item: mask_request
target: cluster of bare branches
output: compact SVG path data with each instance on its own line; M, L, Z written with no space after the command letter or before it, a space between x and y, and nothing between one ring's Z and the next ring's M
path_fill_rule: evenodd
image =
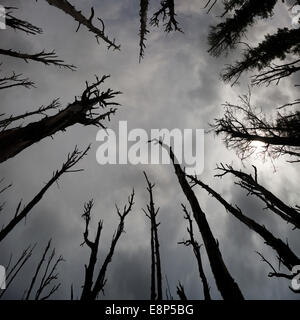
M69 127L79 123L85 126L93 125L101 127L105 129L104 121L110 121L111 117L117 110L118 103L111 100L121 93L110 89L101 92L100 86L109 76L104 76L100 79L96 77L96 81L91 84L86 83L86 88L80 97L76 97L74 102L70 104L64 109L61 110L56 114L52 116L46 116L39 121L30 123L23 127L21 126L5 130L6 124L11 124L14 119L24 118L24 115L16 117L10 117L4 120L1 120L1 124L5 124L4 129L0 133L1 148L0 155L0 163L14 156L33 144L45 138L53 135L59 131L64 131ZM33 113L42 115L46 110L42 108ZM56 101L47 108L57 107L58 102ZM108 109L108 111L102 112L98 110Z
M182 30L179 26L179 22L176 19L175 4L174 0L162 0L160 3L160 8L156 11L155 11L150 20L150 26L158 27L161 20L165 29L164 31L168 33L172 31L177 31L182 32ZM140 13L139 11L140 19L140 30L139 34L140 38L139 46L140 50L139 55L139 61L141 61L144 56L146 46L145 41L146 43L146 36L149 32L148 27L148 20L149 0L140 0Z
M6 271L7 269L5 288L3 291L1 289L0 298L4 297L3 296L7 291L10 287L17 276L19 274L30 259L36 246L37 245L29 245L28 247L24 249L19 258L17 258L16 262L13 262L13 258L11 254L8 264L6 266Z
M22 78L22 74L16 74L14 71L11 75L5 76L0 78L0 90L21 86L26 88L30 88L34 87L34 82L30 81L30 79L28 78Z
M166 32L168 33L174 30L182 32L182 31L177 20L176 21L175 5L174 0L165 0L161 1L161 6L159 10L154 13L152 18L151 19L150 24L159 27L160 17L162 17L162 22L164 23L165 31Z
M116 206L118 217L119 215L119 224L112 238L111 245L107 255L97 275L95 275L95 269L97 261L98 252L101 232L103 227L103 221L99 221L96 234L94 242L89 239L89 228L91 220L91 211L94 205L93 199L84 205L84 212L82 216L85 221L84 241L82 245L85 244L88 246L91 252L89 261L88 265L85 265L85 278L82 292L81 296L81 300L96 300L100 293L103 292L104 294L104 288L107 281L106 276L107 269L109 265L112 260L115 250L117 244L123 232L124 232L125 220L127 216L131 211L134 204L134 198L135 194L133 189L131 194L128 198L128 204L124 206L123 211L122 211Z
M56 253L54 248L48 256L48 254L51 247L51 239L50 239L42 255L41 259L38 264L35 272L30 284L29 288L24 293L24 299L28 301L31 297L31 294L33 294L35 289L34 300L47 300L57 292L61 285L60 281L57 284L58 277L59 275L57 271L57 268L60 263L64 261L63 257L61 255L55 258ZM40 272L43 268L44 266L44 271L38 285L38 279ZM49 286L51 288L48 290Z
M293 156L296 162L299 161L300 133L300 115L298 110L282 113L277 110L277 115L275 120L268 120L263 112L252 106L251 101L251 93L240 96L241 105L237 105L229 103L225 103L225 113L222 118L216 119L212 127L214 131L217 135L221 134L224 136L223 140L228 148L236 150L238 155L243 159L247 158L255 152L258 147L252 142L257 141L264 143L263 149L261 152L264 156L268 155L274 158L283 155ZM299 104L299 100L293 103L284 105L289 106Z
M258 85L265 84L270 85L271 83L275 83L278 85L280 81L284 78L288 77L297 72L300 71L300 59L298 59L294 61L289 63L280 64L276 64L274 63L268 66L265 71L263 71L260 73L256 75L252 76L252 84L254 85Z
M264 208L270 210L288 223L291 223L294 227L294 229L300 229L300 216L299 209L295 206L290 206L286 204L280 199L270 191L266 189L263 185L259 184L258 181L257 168L253 165L254 171L254 177L252 174L248 174L240 170L236 170L230 165L226 165L222 164L216 167L221 173L215 176L222 177L228 174L230 174L239 179L239 181L235 183L247 191L248 195L252 195L257 197L265 203L266 207Z
M14 10L18 9L15 7L6 7L6 25L12 28L12 29L22 31L28 34L34 35L41 34L42 34L43 30L41 28L34 25L27 21L17 18L12 14Z

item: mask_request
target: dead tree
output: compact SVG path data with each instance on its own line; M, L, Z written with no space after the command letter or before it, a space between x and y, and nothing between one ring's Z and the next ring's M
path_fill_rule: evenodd
M178 243L187 246L192 246L193 250L195 256L197 261L200 278L202 282L203 286L204 298L206 300L211 300L210 291L210 290L206 276L204 272L200 251L201 247L195 239L193 229L193 222L190 213L188 212L186 207L182 204L182 207L185 215L184 217L188 222L188 224L187 231L189 235L189 239L188 240L184 240Z
M160 22L161 20L165 29L164 31L168 33L172 31L176 31L183 32L179 25L178 21L176 20L175 5L174 0L162 0L160 3L160 7L153 15L150 20L149 25L153 27L159 27ZM139 59L140 63L144 55L146 46L145 41L146 43L146 35L150 32L148 28L148 18L149 0L140 0L140 9L139 13L140 19L140 24L139 39L140 37L139 46L140 51L139 54Z
M149 204L147 204L147 212L144 208L143 211L149 219L151 223L151 296L151 300L156 300L161 301L163 297L162 294L162 281L161 264L160 251L159 247L160 247L158 236L158 228L161 223L157 223L156 218L160 209L155 209L155 205L153 197L153 188L156 186L150 182L145 172L144 171L144 175L147 183L147 190L149 194ZM156 290L156 283L157 285L157 293Z
M179 283L177 287L177 295L179 296L180 300L185 301L187 301L188 300L185 293L184 288L180 282Z
M18 8L12 7L6 7L6 25L12 29L24 32L27 34L33 35L42 34L43 30L27 21L17 18L13 15L13 11L17 9Z
M182 32L182 31L177 20L176 21L175 5L174 0L162 0L160 9L155 12L152 17L150 21L150 25L158 27L159 26L160 18L161 16L162 18L162 22L164 23L165 31L166 32L168 33L174 30Z
M7 272L6 277L6 285L4 290L0 292L0 300L7 291L17 276L21 271L31 257L36 245L29 245L26 249L25 248L20 256L12 266L12 255L6 267Z
M91 218L91 211L94 204L92 200L85 204L84 208L84 212L82 216L85 221L84 241L82 245L85 244L88 246L91 251L89 262L89 264L85 266L85 277L82 294L81 295L81 300L96 300L98 296L101 292L104 292L104 288L107 281L106 274L108 266L112 260L116 246L121 236L124 231L124 227L125 219L132 209L134 202L134 189L128 199L128 204L124 206L122 214L120 210L116 205L118 217L119 215L119 224L117 229L113 236L110 248L108 253L99 271L97 276L95 276L95 269L97 260L100 237L103 225L103 223L101 220L98 224L96 236L94 241L89 240L89 229Z
M218 135L222 134L224 136L223 140L228 148L236 150L237 154L243 159L247 158L255 152L257 147L252 142L257 141L264 143L262 154L270 156L274 158L283 155L291 156L295 158L295 162L299 161L300 151L300 115L299 111L292 111L284 113L278 112L274 121L266 119L266 116L251 105L251 92L247 95L240 96L241 105L236 105L229 103L225 103L225 113L223 117L215 120L215 122L212 126L214 132ZM298 100L293 103L284 105L289 106L300 104Z
M47 52L44 50L40 52L33 54L24 53L17 51L16 51L9 49L0 49L0 54L24 60L27 64L30 61L34 61L42 63L48 66L49 65L53 65L64 68L74 71L77 68L73 65L64 63L64 61L58 58L55 52L56 51Z
M100 79L96 78L96 82L90 85L86 82L86 88L79 99L79 101L76 97L74 102L68 105L65 109L61 110L56 114L52 116L46 116L40 121L30 123L23 127L16 127L11 129L7 129L0 132L0 142L1 146L0 155L0 163L15 156L23 150L35 143L60 131L66 131L67 128L76 124L81 124L85 126L93 125L105 128L101 121L109 120L111 116L116 113L116 108L119 104L110 100L114 98L121 93L108 89L105 91L101 91L99 87L105 80L109 76L104 76ZM108 111L101 113L96 110L108 108ZM6 121L12 122L12 117L9 117ZM40 110L41 115L45 110Z
M274 194L258 183L257 168L253 166L254 168L254 177L250 174L248 174L242 171L235 170L232 166L228 165L224 166L222 163L220 166L217 166L217 169L223 173L216 175L218 177L222 177L228 174L231 174L240 180L235 183L247 191L249 195L253 195L257 197L263 201L266 205L266 209L269 209L285 221L294 225L294 228L300 229L300 213L298 207L292 207L286 204Z
M97 19L101 26L99 27L95 26L93 22L94 16L95 14L93 6L91 9L91 14L89 18L86 17L72 5L69 1L65 0L46 0L48 4L57 8L61 10L72 17L76 21L78 22L78 26L76 32L78 31L81 25L84 25L88 30L94 34L98 43L100 38L101 39L108 44L108 48L112 48L120 51L120 45L117 45L114 38L113 40L109 39L105 32L105 27L104 23L102 19L98 17Z
M42 274L40 282L37 287L35 293L34 300L46 300L50 298L56 292L57 292L61 285L61 282L57 283L58 277L57 268L60 263L64 261L62 255L55 259L55 248L49 255L46 263L47 256L51 246L51 241L50 239L44 251L41 259L38 264L28 290L25 291L25 300L29 300L31 295L33 292L34 288L37 284L39 275L44 265L44 273ZM51 289L47 290L51 285Z
M235 207L230 204L219 194L207 185L197 178L192 176L187 176L190 178L193 185L199 185L204 189L222 204L226 210L243 223L250 229L257 233L260 237L264 239L265 243L269 246L274 250L275 250L278 256L279 262L283 264L290 270L296 265L300 265L300 259L296 255L289 247L289 246L280 239L276 238L266 227L261 225L252 219L244 215L240 208L236 206Z
M148 11L149 4L149 0L140 0L140 30L139 34L140 38L139 48L140 46L139 61L144 57L144 52L146 45L145 46L146 36L148 32L149 34L149 30L147 29Z
M200 233L201 233L211 267L218 288L222 296L226 300L243 300L244 298L239 287L230 274L223 260L218 241L215 239L208 222L205 214L201 208L195 194L187 180L184 172L175 157L171 147L164 145L162 141L157 142L168 151L175 170L175 173L178 179L180 185L186 197L189 202L193 212L194 218L199 228Z
M47 191L53 184L58 182L61 176L66 173L71 173L75 172L82 171L81 169L71 169L86 155L90 148L90 145L87 149L81 152L76 147L74 151L68 155L66 162L62 165L61 169L53 173L52 177L38 193L23 209L21 209L22 201L20 201L18 205L14 216L11 220L6 226L1 228L0 235L0 242L23 220L25 219L33 208L43 197Z

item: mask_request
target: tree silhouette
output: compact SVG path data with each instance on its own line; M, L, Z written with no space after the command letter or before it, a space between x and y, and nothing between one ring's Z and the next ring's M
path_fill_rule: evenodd
M119 215L119 224L112 238L111 245L107 255L98 273L94 280L95 268L96 264L101 233L103 225L103 223L101 220L98 224L96 236L94 241L89 240L89 227L91 219L91 211L94 204L93 199L84 205L84 212L82 216L85 221L84 241L82 245L85 244L88 246L91 251L88 265L85 265L85 278L82 292L81 296L81 300L96 300L99 294L104 291L104 287L107 281L106 274L108 266L112 260L115 250L117 244L121 236L124 231L124 225L126 216L130 213L134 204L134 198L135 194L134 189L128 199L128 204L124 206L122 213L119 208L116 206L118 217Z
M87 18L79 11L67 0L46 0L50 6L54 6L72 17L76 21L78 22L78 26L76 31L78 31L81 25L84 25L88 30L94 34L97 41L99 44L99 39L102 39L107 44L109 48L120 50L120 45L116 45L115 39L109 39L105 32L105 27L104 23L102 19L98 17L97 19L101 25L100 27L95 26L93 23L95 12L93 6L91 9L91 14L89 18Z
M144 171L144 175L147 183L147 190L149 194L149 203L147 206L147 212L144 208L143 210L145 214L149 219L151 223L151 300L156 300L160 301L163 297L162 292L162 282L161 263L158 234L158 227L161 223L157 223L156 218L160 209L155 209L155 205L153 197L153 188L156 186L150 182L145 172ZM156 290L156 283L157 285L157 293Z
M212 271L215 278L216 284L224 300L243 300L244 298L239 287L230 274L223 260L218 241L215 239L205 215L199 204L198 200L192 188L188 182L185 174L175 157L174 153L170 147L164 145L162 141L157 141L161 146L166 149L169 154L171 160L174 167L176 176L184 194L189 202L193 212L194 218L199 228L199 230L202 236Z
M165 27L164 32L168 33L172 31L177 31L182 32L182 30L179 26L179 24L176 19L175 4L174 0L162 0L160 3L160 8L156 11L154 13L150 20L150 26L155 27L159 27L160 22L162 22L164 27ZM140 30L139 35L140 39L139 44L139 59L140 63L144 57L146 45L146 35L150 32L148 28L148 18L149 4L149 0L140 0L140 9L139 13L140 19Z
M12 7L6 7L6 26L7 26L17 31L22 31L28 34L35 35L44 33L43 32L43 30L39 27L35 26L29 22L18 18L13 15L13 11L17 9L18 8Z
M56 114L52 116L46 116L41 120L19 127L4 130L0 132L0 141L2 147L0 153L0 163L16 155L33 144L45 138L53 135L59 131L65 131L67 128L76 124L81 124L85 126L93 125L105 128L101 121L107 120L110 121L110 117L116 112L116 108L119 104L111 100L121 93L110 89L101 92L99 86L109 77L104 75L101 79L96 78L96 82L90 85L86 81L86 87L78 101L77 96L74 102L68 105L65 109L61 110ZM16 117L11 117L1 121L3 128L7 127L7 123L11 124L15 119L24 118L24 115ZM40 109L33 113L43 115L44 109ZM102 113L96 111L108 108L108 111ZM52 107L57 107L57 100Z
M47 191L53 184L58 182L59 178L66 173L72 173L82 171L80 168L76 170L72 169L87 153L91 147L86 148L84 151L79 151L76 146L74 151L68 155L66 162L62 165L61 169L54 172L52 177L45 185L27 205L21 210L22 201L20 201L18 205L14 216L8 224L1 229L0 234L0 243L20 222L26 218L32 209L43 197Z
M218 135L222 134L224 142L228 148L236 150L237 154L243 159L247 158L255 152L257 148L253 142L258 141L264 144L261 153L275 158L284 155L292 156L295 162L299 161L300 151L299 153L300 141L300 114L298 110L282 113L279 109L275 120L268 120L265 115L251 104L251 94L240 96L241 105L236 105L229 103L225 103L225 113L223 117L215 120L215 122L212 126L214 132ZM296 105L300 103L297 99L296 101L290 104L286 104L284 107Z
M192 246L193 250L195 256L197 261L200 278L202 282L203 286L204 298L206 300L211 300L210 291L210 290L206 276L204 272L200 251L201 247L195 239L193 229L193 222L191 216L186 207L182 204L182 206L184 213L184 217L188 222L188 224L187 231L189 235L189 239L188 240L184 240L178 243L187 246ZM182 293L182 289L178 291ZM178 289L182 288L181 287L180 285Z
M299 59L300 51L299 46L300 28L291 29L287 27L279 28L276 33L265 35L265 39L259 43L255 48L242 41L242 39L253 24L258 20L270 18L273 14L274 8L278 0L263 1L255 0L244 1L240 0L231 0L229 1L223 1L224 11L221 16L222 20L218 25L212 26L208 37L210 47L209 51L212 55L217 57L224 53L227 54L230 50L234 49L240 44L246 46L242 59L238 60L232 65L227 66L221 76L225 82L230 82L237 83L241 75L246 71L258 70L259 74L252 76L252 84L256 85L263 84L269 84L274 82L278 84L281 79L289 76L300 70ZM273 62L277 59L285 62L281 64Z

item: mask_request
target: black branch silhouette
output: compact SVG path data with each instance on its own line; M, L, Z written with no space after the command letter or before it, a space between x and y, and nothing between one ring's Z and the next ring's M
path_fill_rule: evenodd
M286 204L280 199L270 191L263 186L258 183L258 178L257 169L254 165L254 177L250 174L248 174L242 171L234 170L233 166L227 165L220 164L222 165L216 167L221 173L215 176L222 177L228 174L232 174L234 176L239 179L239 182L234 183L245 189L248 193L248 195L253 195L259 198L265 203L266 207L265 209L269 209L281 218L287 222L293 224L295 228L300 229L300 213L298 207L292 207Z
M106 276L107 269L112 260L117 244L123 232L124 232L125 220L127 216L131 211L134 204L134 198L135 194L134 189L128 199L128 204L124 206L122 213L120 209L116 206L118 217L119 215L119 224L114 234L112 239L110 248L106 257L97 275L95 277L95 269L96 265L99 246L100 237L103 226L103 222L101 220L98 224L96 236L94 241L89 240L89 227L91 220L91 211L94 204L93 199L84 205L84 212L82 216L85 221L84 241L82 245L85 244L88 246L91 251L90 255L89 264L85 266L85 278L82 292L81 296L81 300L96 300L101 292L104 292L104 288L107 281Z
M207 1L204 6L204 9L207 9L207 13L211 13L210 12L217 3L217 0L207 0Z
M229 149L235 149L238 155L243 159L252 155L257 149L253 141L258 141L264 143L261 154L270 156L274 158L284 155L292 156L296 159L295 162L299 161L300 151L300 114L298 110L281 113L279 110L275 120L268 120L264 114L256 108L251 105L251 94L240 96L241 105L236 105L229 103L225 103L225 113L222 118L216 119L212 127L217 135L224 134L224 142ZM297 105L299 101L296 102L288 105Z
M0 128L3 130L13 123L14 122L21 120L23 120L34 115L38 115L45 116L48 111L57 109L61 107L59 100L60 99L55 99L47 106L42 106L38 108L39 109L33 111L27 112L21 115L15 116L12 115L5 119L1 120L0 121ZM0 115L0 117L3 116L5 115Z
M58 182L61 176L66 173L72 173L82 171L82 169L71 169L86 155L90 148L90 145L83 151L79 151L76 146L73 152L68 154L67 160L62 165L61 169L54 172L52 177L45 185L27 205L21 210L22 201L20 201L18 205L14 216L6 226L2 227L0 234L0 242L7 237L7 236L21 221L25 219L33 208L43 197L47 191L53 184Z
M66 131L67 128L76 124L81 124L85 126L95 125L99 127L106 128L103 123L105 120L110 121L112 115L114 115L117 109L116 108L119 104L111 100L121 93L108 88L106 91L101 91L99 87L109 76L104 76L100 79L96 78L96 82L90 85L86 81L86 87L78 101L76 97L74 102L68 105L65 109L61 110L56 114L52 116L46 116L40 121L30 123L23 127L18 127L4 130L0 132L0 142L1 146L0 155L0 163L8 159L13 157L31 145L47 137L50 137L60 131ZM109 111L100 112L100 110L107 109Z
M243 58L232 65L227 66L223 72L222 77L225 82L233 81L233 85L237 82L242 74L247 71L257 70L261 73L252 77L252 84L258 85L261 84L269 84L273 82L278 84L281 79L291 75L299 70L299 59L300 51L299 47L300 29L292 29L284 28L282 29L278 29L277 33L265 36L265 40L259 43L257 47L252 48L247 45L247 49L243 52ZM276 59L289 61L281 65L272 64L272 63ZM281 46L277 46L279 42Z
M279 64L272 63L272 64L268 66L265 70L260 73L256 75L252 76L252 81L251 81L253 85L258 85L265 84L269 85L274 82L278 85L281 79L288 77L297 72L300 71L300 59L297 59L297 60L289 63Z
M278 278L282 278L290 280L294 279L294 278L299 276L300 271L292 269L290 274L288 274L281 272L277 271L275 267L259 252L256 252L259 256L260 257L262 262L264 262L273 270L268 273L268 277L272 278L274 277ZM291 291L292 291L299 294L300 292L296 290L291 287L289 287Z
M53 249L51 253L48 255L50 248L51 250L51 244L52 240L50 239L47 244L45 248L41 258L37 266L29 287L24 293L24 299L29 300L35 289L34 300L47 300L52 296L60 289L61 283L57 281L59 274L57 270L59 264L64 261L63 257L61 255L55 260L55 249ZM44 268L44 273L40 276L41 272ZM38 281L39 276L41 279L38 285ZM47 260L47 255L49 256Z
M177 176L179 183L186 197L189 202L193 212L194 218L199 228L200 233L201 233L211 267L218 289L225 300L243 300L244 298L238 285L232 277L227 268L222 257L218 242L214 236L204 213L200 206L197 198L186 178L185 172L184 172L176 159L172 150L169 146L167 146L161 141L155 141L167 150L174 167L176 176Z
M170 32L174 30L175 31L183 32L182 31L177 20L176 21L175 5L174 0L162 0L160 9L154 13L150 21L150 25L158 27L159 25L160 19L162 16L162 21L165 28L165 32L169 33Z
M140 48L139 57L139 61L141 61L144 56L146 46L145 41L146 43L146 36L149 31L147 28L149 0L140 0L140 13L139 11L140 19L140 30L139 34L140 38L139 46Z
M43 30L40 28L24 20L17 18L13 15L13 11L17 9L18 8L12 7L6 7L6 25L15 30L22 31L28 34L34 35L41 34L42 34Z
M57 271L57 268L60 263L64 261L63 257L61 255L57 258L55 258L56 253L54 248L48 258L42 278L38 287L36 291L35 298L35 300L46 300L50 298L53 294L57 292L61 285L61 283L56 283L59 275ZM47 246L44 253L45 253L47 249L48 248ZM44 258L45 258L43 254L42 260ZM35 275L40 271L38 270L37 269L37 273ZM41 260L41 261L43 265L43 261ZM49 291L47 289L50 287ZM39 268L40 264L38 267Z
M25 249L24 249L22 253L13 265L12 264L12 260L13 258L11 254L10 259L6 267L6 270L5 289L0 291L0 299L1 299L10 287L15 279L25 266L30 259L34 250L36 245L30 245Z
M94 34L98 43L101 38L108 46L108 48L112 48L120 51L120 45L116 45L115 39L109 39L105 32L105 27L104 23L102 19L98 17L97 19L101 26L97 27L93 22L95 14L93 6L91 9L91 14L89 18L86 17L72 5L69 1L65 0L46 0L48 4L57 8L61 10L72 17L76 21L78 22L78 26L76 31L78 31L81 25L84 25L88 30Z
M206 276L203 268L200 250L202 248L201 247L195 239L194 235L193 226L193 222L191 216L186 207L182 204L182 206L184 213L184 217L188 222L188 224L187 231L189 235L189 239L179 242L179 244L182 244L186 246L192 246L193 250L195 256L197 261L200 279L201 279L203 286L204 299L207 300L211 300L210 291L210 290Z
M155 185L150 182L145 171L144 174L147 184L147 190L149 194L149 204L147 204L147 210L143 209L143 211L150 221L151 225L151 291L150 300L156 300L161 301L163 298L162 291L163 293L162 286L162 275L161 266L160 247L158 235L158 228L160 224L156 219L159 211L159 207L156 210L153 195L153 190ZM157 291L155 290L157 286Z
M0 49L0 54L24 60L27 64L30 61L34 61L42 63L48 66L53 65L59 67L68 69L74 71L76 68L76 66L64 63L64 61L58 58L58 57L55 52L56 51L47 52L44 50L40 52L33 54L29 54L16 51L9 49Z
M22 74L16 74L14 71L12 74L0 78L0 90L7 89L15 87L20 87L31 88L35 86L34 82L30 81L30 79L28 78L24 78L23 79Z
M250 0L248 1L239 1L231 9L235 8L234 14L215 26L211 27L210 33L208 39L210 47L209 52L214 56L220 56L223 52L227 52L235 47L249 27L259 18L267 18L271 16L273 12L274 7L278 0L263 1L257 0ZM225 11L224 16L230 9L230 3L229 6L225 7ZM234 2L230 0L231 4ZM235 6L239 6L238 8Z
M279 261L287 267L290 271L295 265L299 265L300 261L296 255L289 247L289 246L280 239L276 238L266 227L261 225L252 219L243 214L240 208L236 206L235 207L230 204L219 194L199 179L199 178L188 175L193 185L199 185L223 205L226 210L230 213L236 218L243 223L250 229L257 233L261 238L263 238L266 244L277 252Z
M179 284L177 286L177 295L179 296L180 300L185 301L187 301L188 300L186 295L185 292L183 285L179 282Z

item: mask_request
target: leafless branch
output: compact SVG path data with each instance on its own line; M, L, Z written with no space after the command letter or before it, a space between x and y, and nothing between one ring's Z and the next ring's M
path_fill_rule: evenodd
M12 57L21 59L28 63L30 60L42 63L48 66L49 65L53 65L64 68L74 71L77 68L73 65L67 64L65 64L63 60L58 59L58 57L54 51L49 52L45 52L44 50L35 54L31 54L23 53L9 49L0 49L0 54Z
M177 20L176 21L175 5L174 0L162 0L161 3L161 8L153 14L153 15L150 21L150 25L158 27L159 26L160 16L162 16L162 21L164 22L165 32L169 33L170 32L174 30L175 31L183 32L182 31Z
M91 14L89 18L86 17L72 5L69 1L65 0L46 0L48 4L56 7L72 17L76 21L78 22L78 26L76 31L78 31L81 25L84 25L88 30L94 34L98 43L100 38L101 39L108 44L108 48L112 48L120 51L120 45L116 45L115 39L111 40L108 37L105 32L105 26L103 21L101 18L97 18L98 22L100 22L100 27L95 26L93 22L94 17L95 13L93 7L91 7Z
M90 148L90 145L83 151L79 151L77 147L75 148L73 152L68 155L66 162L62 165L61 169L53 173L52 177L33 199L20 211L21 203L20 201L16 211L15 215L12 219L0 232L0 242L14 229L19 222L26 218L29 213L32 209L42 198L46 192L53 184L59 180L59 179L64 173L80 171L81 170L71 170L72 166L73 167L86 155Z

